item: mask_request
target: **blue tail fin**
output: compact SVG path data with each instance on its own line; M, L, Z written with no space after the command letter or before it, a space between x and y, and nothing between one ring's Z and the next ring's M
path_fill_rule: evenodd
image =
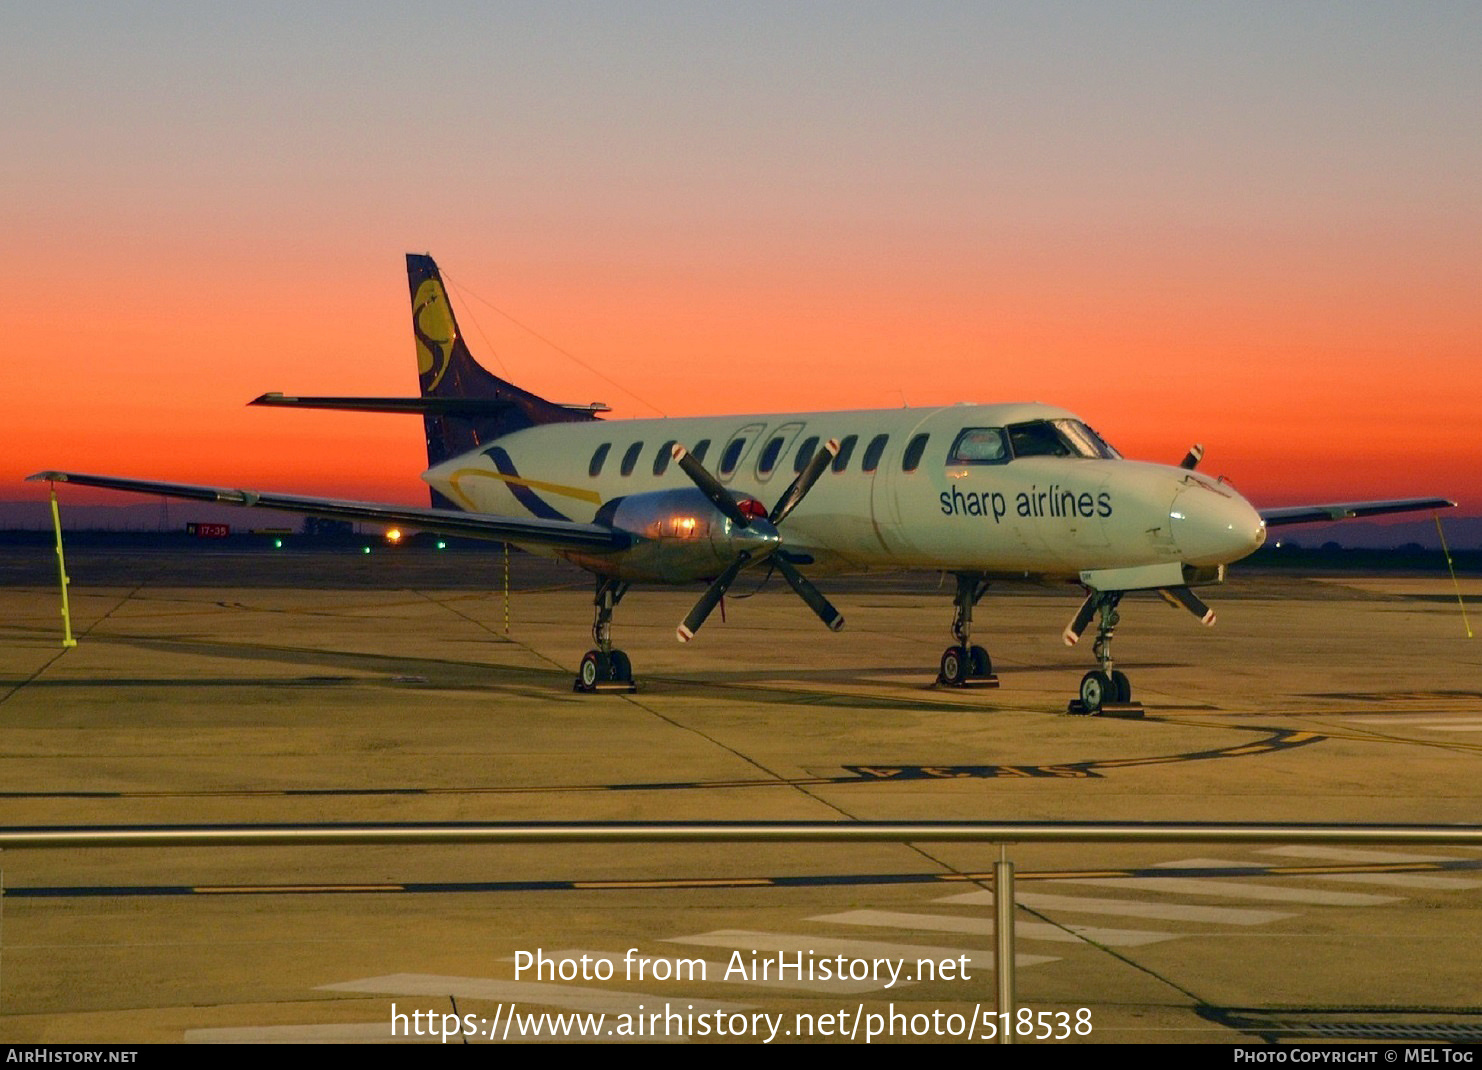
M494 375L473 359L461 334L438 269L430 255L406 254L421 397L451 403L445 406L429 407L423 414L429 467L460 454L474 450L496 438L534 425L595 419L593 412L549 402ZM491 403L459 409L458 400L476 400Z

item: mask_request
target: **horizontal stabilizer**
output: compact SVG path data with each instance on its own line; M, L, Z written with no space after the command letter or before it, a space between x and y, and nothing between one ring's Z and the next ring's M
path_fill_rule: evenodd
M47 470L27 477L31 481L48 481L245 507L253 507L334 519L408 525L430 532L531 546L577 549L592 552L616 552L633 545L633 536L602 525L530 518L515 518L448 510L308 497L230 488L189 485Z
M1430 511L1455 507L1456 502L1441 498L1422 498L1416 499L1338 503L1275 508L1258 510L1267 527L1306 523L1342 521L1355 518L1407 512Z
M387 413L407 413L444 416L450 415L468 417L497 415L507 411L514 405L513 401L499 398L443 397L299 397L270 391L250 401L249 405L329 410ZM588 414L610 411L608 406L596 402L582 405L557 403L559 407L575 413Z

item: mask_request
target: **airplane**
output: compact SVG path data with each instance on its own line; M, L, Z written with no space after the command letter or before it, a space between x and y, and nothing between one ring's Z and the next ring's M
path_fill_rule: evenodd
M1177 466L1127 460L1074 413L1045 404L1026 403L605 421L605 406L554 403L504 380L477 363L464 342L437 265L428 254L406 255L420 388L417 398L300 397L268 392L249 403L260 406L421 414L426 437L430 507L420 508L57 471L39 472L29 478L340 519L410 525L432 532L497 541L572 562L595 575L593 646L583 657L573 687L580 692L635 689L631 659L611 641L614 610L632 584L709 584L676 631L680 641L691 641L742 570L766 568L778 573L830 630L840 630L844 618L808 577L886 569L934 570L956 577L951 643L941 655L937 680L943 686L997 686L991 658L972 638L973 610L994 581L1077 582L1086 596L1062 636L1072 646L1095 620L1094 669L1085 674L1068 708L1072 713L1141 716L1127 676L1113 662L1111 648L1120 601L1130 591L1154 591L1212 626L1216 617L1192 588L1224 582L1226 566L1259 549L1272 526L1454 507L1444 497L1352 502L1257 510L1226 482L1197 471L1203 448L1195 445Z

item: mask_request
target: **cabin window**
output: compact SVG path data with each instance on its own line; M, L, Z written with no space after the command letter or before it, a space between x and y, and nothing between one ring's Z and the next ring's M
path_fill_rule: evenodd
M643 443L639 442L630 446L623 456L620 468L620 474L625 477L630 476L642 451Z
M603 443L597 448L592 457L589 467L589 476L593 478L599 476L611 447L611 443Z
M912 472L918 468L930 436L926 433L922 433L913 437L908 444L903 457L902 468L903 472Z
M784 437L776 436L768 442L763 452L758 465L758 473L765 476L772 471L784 444Z
M872 472L876 470L888 441L888 434L881 434L874 437L867 446L862 459L862 472Z
M1004 464L1010 459L1007 440L1002 428L966 428L960 432L951 449L948 460L948 464Z
M701 439L689 452L694 457L697 462L704 462L711 440L707 439Z
M739 437L734 439L727 445L720 464L720 475L729 476L734 472L738 462L745 448L747 440L745 437Z
M795 473L801 473L812 459L819 442L819 436L810 436L800 446L794 461L794 467Z
M666 440L659 448L653 464L653 475L656 477L664 475L671 461L673 448L676 444L675 440Z
M835 473L840 473L846 470L853 451L858 441L858 435L849 435L841 440L839 451L832 464L832 468Z

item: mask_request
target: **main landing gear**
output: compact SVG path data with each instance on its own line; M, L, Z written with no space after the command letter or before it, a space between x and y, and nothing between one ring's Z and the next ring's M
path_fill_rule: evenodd
M955 610L952 631L956 643L945 650L942 656L937 682L942 685L960 687L998 687L999 681L992 669L991 660L985 648L971 644L970 639L973 608L986 592L989 584L981 573L956 573Z
M1064 633L1066 644L1073 645L1094 616L1099 618L1093 649L1099 668L1086 673L1081 680L1078 698L1070 701L1067 708L1070 714L1142 718L1143 706L1132 701L1131 685L1126 674L1113 668L1110 646L1119 617L1117 607L1124 593L1119 591L1100 592L1092 591L1074 620Z
M632 675L631 663L625 652L613 648L610 633L613 610L631 585L626 582L598 577L594 602L595 610L592 634L598 648L590 650L583 656L573 689L578 692L614 691L631 692L636 690Z

